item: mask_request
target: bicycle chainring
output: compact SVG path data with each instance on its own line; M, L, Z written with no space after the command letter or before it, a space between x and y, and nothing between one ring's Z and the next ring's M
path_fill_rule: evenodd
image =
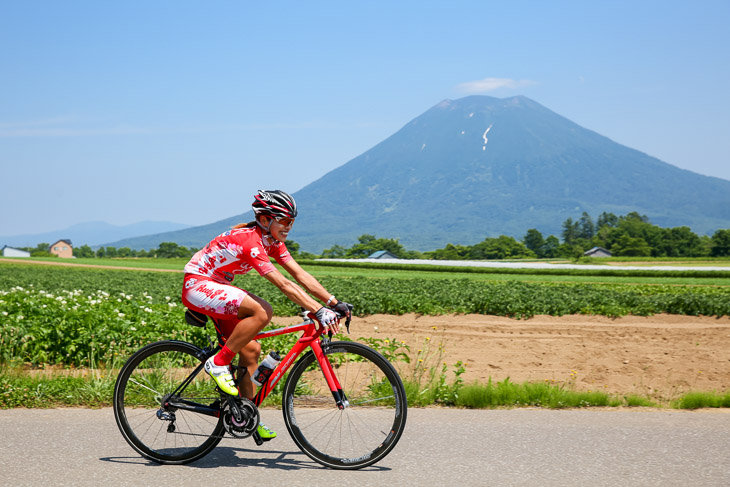
M223 409L223 419L224 429L232 436L236 438L246 438L252 435L257 429L259 422L259 413L255 404L247 398L236 398L235 401L238 408L241 413L242 421L240 422L236 420L230 406L226 400Z

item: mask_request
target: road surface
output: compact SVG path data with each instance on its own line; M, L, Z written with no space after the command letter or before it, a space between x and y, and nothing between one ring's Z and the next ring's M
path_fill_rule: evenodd
M262 419L279 432L279 438L259 448L250 440L225 439L210 455L188 466L161 466L142 459L126 444L116 426L111 409L0 410L0 486L198 485L207 486L239 481L251 485L304 486L321 485L356 486L362 485L451 486L654 486L730 486L730 411L584 410L555 411L535 409L498 410L410 409L406 432L392 453L378 464L360 471L336 471L323 468L300 452L288 437L279 410L262 410Z

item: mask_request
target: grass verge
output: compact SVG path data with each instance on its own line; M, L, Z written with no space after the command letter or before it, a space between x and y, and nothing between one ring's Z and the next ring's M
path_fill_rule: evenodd
M600 407L647 407L692 410L703 408L730 408L730 392L690 392L666 403L658 403L640 395L616 396L596 391L577 391L563 385L530 382L516 383L508 379L498 382L464 384L440 382L440 374L435 381L416 381L408 377L404 381L410 407L443 406L476 409L535 407L554 409ZM0 409L21 408L87 407L95 408L111 406L116 375L97 370L82 376L58 375L33 377L21 370L7 369L0 373ZM270 407L278 407L278 403L267 402Z

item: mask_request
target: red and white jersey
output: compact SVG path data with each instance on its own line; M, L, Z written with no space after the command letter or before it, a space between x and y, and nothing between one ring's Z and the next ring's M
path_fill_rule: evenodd
M274 266L270 261L269 257L273 257L279 264L284 264L293 259L284 244L279 242L272 237L263 233L259 226L230 230L214 238L207 246L196 253L186 265L184 269L185 273L206 276L220 283L225 283L233 281L235 275L242 275L254 268L262 276L274 270Z

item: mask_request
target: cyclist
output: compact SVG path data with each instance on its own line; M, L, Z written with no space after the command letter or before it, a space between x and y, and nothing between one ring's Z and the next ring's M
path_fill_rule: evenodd
M216 237L205 247L196 253L186 265L182 295L184 306L213 318L222 348L217 354L206 361L205 369L223 392L233 395L239 394L229 366L236 355L240 356L240 365L245 372L239 378L240 394L250 399L254 397L254 384L249 380L258 365L261 346L252 338L270 323L273 308L266 300L230 284L236 275L244 274L254 269L282 291L290 300L313 313L324 328L336 333L340 330L338 313L346 317L350 312L347 303L339 301L293 259L284 244L297 215L297 205L291 195L279 190L267 191L259 190L252 205L256 221L237 225L231 230ZM277 434L261 423L257 429L263 440L273 439ZM300 284L288 280L270 261L271 256Z

